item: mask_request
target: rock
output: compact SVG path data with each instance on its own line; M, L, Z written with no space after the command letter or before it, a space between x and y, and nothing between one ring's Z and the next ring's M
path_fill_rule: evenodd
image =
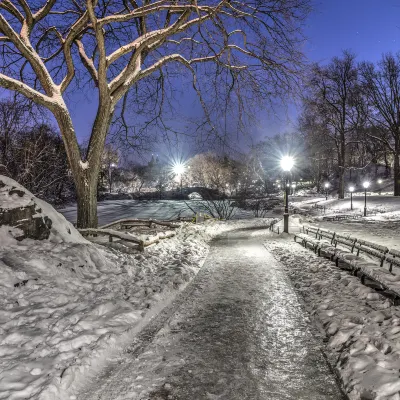
M0 180L0 226L5 225L17 228L23 233L15 237L18 241L27 238L38 240L48 239L52 225L52 220L47 216L42 215L42 210L38 207L33 198L30 198L28 194L22 190L14 187L7 186L4 182ZM20 200L16 201L15 197Z

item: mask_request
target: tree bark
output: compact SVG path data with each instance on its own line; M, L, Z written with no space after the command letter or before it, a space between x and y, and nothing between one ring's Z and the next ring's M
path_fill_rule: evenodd
M93 127L87 152L86 162L82 160L71 118L66 108L60 108L54 113L61 131L69 162L76 187L77 201L77 228L97 228L98 221L97 214L97 189L100 167L101 169L101 158L104 148L105 139L110 125L113 112L113 108L110 99L104 100L100 99L96 118Z
M84 178L79 179L78 183L76 183L77 195L77 228L96 228L98 224L97 209L97 180L98 173L95 177L93 172L86 173Z

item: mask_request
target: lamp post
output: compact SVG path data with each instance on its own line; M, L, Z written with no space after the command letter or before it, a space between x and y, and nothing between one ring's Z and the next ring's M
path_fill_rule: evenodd
M181 199L183 196L183 192L182 183L183 175L185 171L185 165L180 163L175 165L174 165L173 169L174 173L178 176L178 178L180 181L180 191Z
M355 190L354 186L350 186L349 188L351 199L351 210L353 210L353 202L352 198L354 190Z
M285 173L285 201L284 222L284 231L285 233L289 233L289 217L288 200L290 187L289 186L289 175L292 168L294 164L294 160L293 157L288 156L284 156L281 160L280 165L281 163L281 167Z
M115 163L111 163L109 169L109 182L110 186L109 189L109 193L112 193L112 169L116 167L117 165Z
M382 186L381 186L383 181L381 180L383 179L378 179L377 183L379 184L379 195L381 195L382 190Z
M326 201L328 198L328 190L330 185L328 182L324 184L326 197Z
M291 185L292 189L292 194L294 197L295 192L296 184L294 183Z
M363 184L364 190L365 203L364 204L364 217L368 216L367 215L367 189L370 185L370 183L369 181L365 181Z

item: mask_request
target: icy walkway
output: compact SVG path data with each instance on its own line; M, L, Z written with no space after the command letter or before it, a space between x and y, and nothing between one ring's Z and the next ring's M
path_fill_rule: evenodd
M190 400L225 399L229 400L342 399L340 392L320 350L320 345L310 332L308 318L303 312L289 280L281 266L263 246L260 232L244 231L227 234L215 241L203 268L169 315L160 318L159 324L142 337L144 343L136 343L125 356L100 376L75 398L93 400L163 399Z

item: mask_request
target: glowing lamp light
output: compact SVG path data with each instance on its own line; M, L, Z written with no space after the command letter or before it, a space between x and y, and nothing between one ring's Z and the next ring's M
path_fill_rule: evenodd
M349 189L350 192L354 192L355 188L354 186L350 186Z
M378 182L378 184L382 184L382 179L379 179Z
M175 164L173 167L173 169L174 173L178 175L182 175L185 171L185 165L180 163L179 164Z
M369 181L365 181L363 184L363 186L366 190L370 185L370 182Z
M281 159L280 164L282 169L287 172L290 172L294 165L294 161L293 157L289 156L285 156Z
M330 184L329 183L325 183L324 186L326 189L329 188Z

